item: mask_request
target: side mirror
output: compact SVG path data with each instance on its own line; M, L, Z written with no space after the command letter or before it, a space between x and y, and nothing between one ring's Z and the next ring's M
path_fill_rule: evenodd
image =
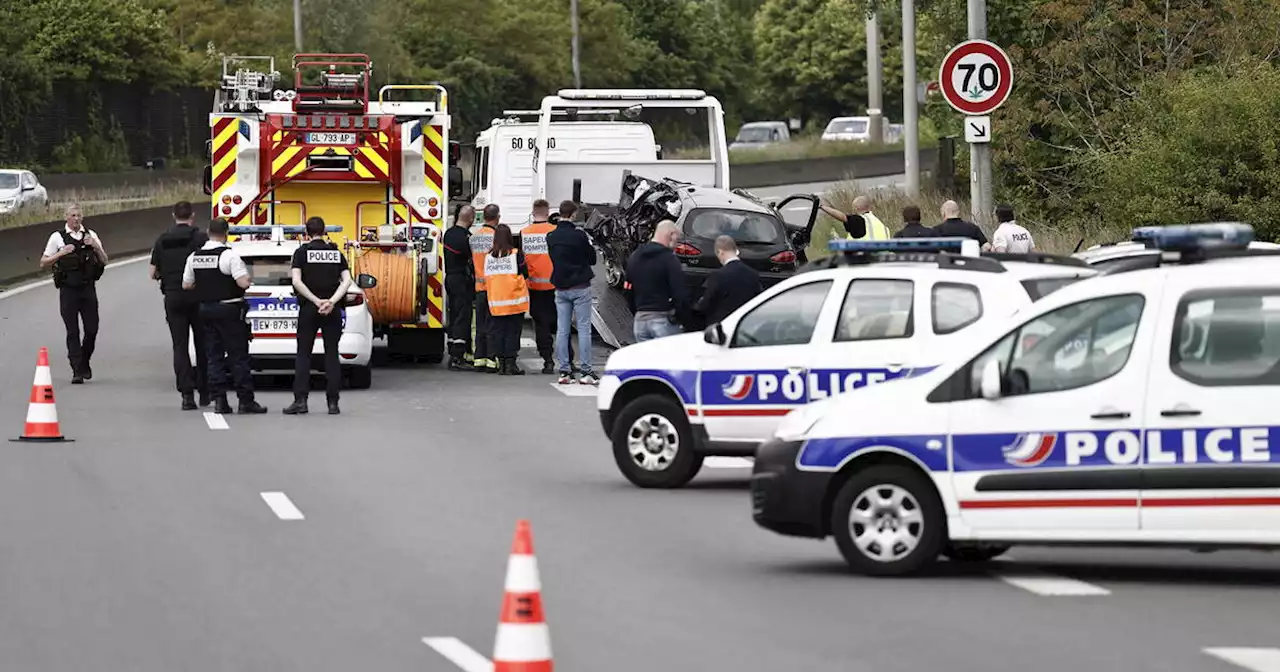
M1002 395L1002 376L999 361L992 360L987 362L982 371L981 376L981 393L984 398L990 401L994 401L1000 399Z
M34 191L36 186L29 184L23 184L21 187L21 191L24 192Z
M449 190L449 198L462 198L465 188L463 172L461 168L455 165L451 165L448 170Z
M212 187L213 169L212 165L206 165L203 170L203 176L202 178L204 194L209 195L213 194Z
M370 289L377 286L377 281L375 277L367 274L358 274L356 282L357 286L362 289Z
M460 161L462 155L461 144L455 141L449 141L449 155L451 163L455 163Z
M211 162L213 153L212 150L212 139L205 141L204 145L205 153L205 159Z
M705 342L715 345L722 346L726 344L727 338L721 323L717 323L707 327L704 331L704 338Z

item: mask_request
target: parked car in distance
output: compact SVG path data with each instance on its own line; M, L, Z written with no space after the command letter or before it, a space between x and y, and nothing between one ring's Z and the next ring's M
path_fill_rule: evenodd
M16 169L0 170L0 215L12 213L27 207L46 207L50 204L47 191L39 182L36 176L31 171Z
M780 143L791 142L790 132L786 123L781 121L759 121L744 124L739 130L737 135L729 147L730 150L757 149Z

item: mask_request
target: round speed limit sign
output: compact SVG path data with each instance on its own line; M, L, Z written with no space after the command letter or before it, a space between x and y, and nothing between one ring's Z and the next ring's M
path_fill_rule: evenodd
M1008 56L999 46L984 40L969 40L954 47L945 57L940 68L939 86L944 97L953 108L962 113L972 116L986 115L998 108L1008 97L1011 90L1013 77L1011 61Z

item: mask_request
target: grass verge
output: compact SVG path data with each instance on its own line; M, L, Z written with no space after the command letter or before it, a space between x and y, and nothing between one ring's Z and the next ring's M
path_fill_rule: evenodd
M154 186L145 186L58 192L51 195L49 207L29 207L17 212L0 216L0 229L25 226L63 220L66 205L72 202L79 203L83 214L89 216L171 205L183 199L196 203L209 198L203 192L201 184L194 182L178 182Z

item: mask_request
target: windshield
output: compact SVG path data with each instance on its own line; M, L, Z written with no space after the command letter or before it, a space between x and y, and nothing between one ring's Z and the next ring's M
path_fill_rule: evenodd
M0 189L16 189L19 185L18 175L11 173L0 173Z
M867 120L837 120L830 123L827 129L827 133L851 133L858 134L867 132L868 124Z
M684 226L685 233L690 237L711 240L721 235L729 235L740 245L776 245L785 242L785 233L781 222L771 215L747 211L726 209L699 209L691 213Z
M265 256L263 257L245 257L244 261L250 273L252 285L267 286L287 286L291 284L291 258L279 256Z
M1033 301L1037 301L1054 292L1081 279L1080 277L1055 277L1053 278L1042 278L1023 280L1021 283Z
M770 129L766 127L753 127L749 128L745 127L741 129L736 138L736 142L767 142L771 140L772 133Z

